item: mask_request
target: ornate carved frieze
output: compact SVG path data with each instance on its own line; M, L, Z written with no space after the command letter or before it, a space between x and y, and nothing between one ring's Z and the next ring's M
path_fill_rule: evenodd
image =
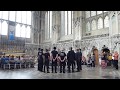
M92 36L82 37L83 40L86 39L99 38L104 37L108 37L110 35L108 34L101 34L103 35L98 35Z
M53 25L52 28L53 31L59 30L60 29L60 25Z
M80 46L80 47L82 50L86 50L91 51L92 47L94 46L99 50L101 50L102 46L105 45L109 47L109 41L108 37L103 38L102 36L101 38L96 38L86 39L79 41L80 43L79 42Z
M81 25L80 23L81 21L81 17L76 17L78 18L73 18L73 28L75 28Z

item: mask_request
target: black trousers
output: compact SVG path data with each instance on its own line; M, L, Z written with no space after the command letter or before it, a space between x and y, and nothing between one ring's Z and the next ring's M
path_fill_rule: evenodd
M43 63L41 62L42 63L38 63L38 69L39 71L43 71Z
M52 74L55 69L55 74L57 71L57 60L53 61L52 59Z
M38 59L38 69L39 71L43 71L43 60Z
M65 73L65 69L66 63L64 60L64 62L60 62L60 72L61 72Z
M49 60L47 59L45 60L44 69L44 73L46 70L46 68L48 73L49 71Z
M92 67L95 67L95 61L92 61Z
M112 60L108 60L108 64L107 62L108 66L111 66L112 62Z
M70 70L71 67L70 67L72 64L72 72L75 72L74 71L74 63L75 65L74 61L68 61L68 72L71 72L71 68Z
M77 63L77 71L78 71L82 70L81 61L82 60L78 60L76 61Z
M114 65L117 70L118 68L118 60L114 60Z

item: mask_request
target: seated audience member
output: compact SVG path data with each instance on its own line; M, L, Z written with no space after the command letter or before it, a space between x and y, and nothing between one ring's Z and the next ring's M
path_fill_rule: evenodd
M92 63L91 56L89 56L87 64L88 67L92 67Z

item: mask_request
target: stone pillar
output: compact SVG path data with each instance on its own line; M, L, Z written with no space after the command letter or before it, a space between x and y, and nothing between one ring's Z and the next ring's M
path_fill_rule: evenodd
M111 28L112 24L111 16L112 18L111 13L110 11L109 14L109 47L111 52L112 50L112 40L111 42L112 38L111 39L112 36L112 26Z
M61 37L64 36L65 32L64 27L65 27L63 21L65 20L64 15L64 11L61 11L61 34L60 35Z
M34 42L34 30L35 18L35 14L34 16L35 11L33 11L31 17L32 15L32 21L31 19L32 23L32 28L31 33L32 45Z

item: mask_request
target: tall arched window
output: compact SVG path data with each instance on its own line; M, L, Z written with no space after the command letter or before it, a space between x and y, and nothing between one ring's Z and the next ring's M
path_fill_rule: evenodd
M0 11L0 18L2 18L2 11Z
M52 11L48 11L47 13L46 11L45 18L45 38L48 39L52 38Z
M50 15L49 18L50 16L50 23L49 26L50 24L49 30L50 28L50 33L49 31L50 35L49 35L51 39L52 37L52 11L49 11Z
M72 34L72 28L71 30L72 26L72 12L70 11L68 11L68 34Z
M72 34L72 11L65 11L64 15L65 21L64 20L65 28L65 35L69 35Z
M67 15L67 11L65 11L65 35L69 34L68 33L67 21L68 21Z
M1 25L1 20L0 22L0 35L2 30Z
M103 27L103 20L104 19L100 18L98 20L98 29L102 29Z
M48 10L48 14L47 17L48 15L47 20L47 25L48 29L47 27L48 38L49 40L50 32L50 12Z
M26 35L26 28L24 24L21 28L21 37L25 37Z
M7 35L8 33L8 25L6 21L5 21L3 22L2 23L2 29L1 34L3 35Z
M26 31L26 38L30 38L31 31L30 26L27 26Z
M86 11L85 14L87 19L88 18L90 17L90 11Z
M97 14L102 14L102 11L97 11Z
M105 29L107 27L109 27L109 17L107 15L104 20L104 25Z
M91 16L96 16L96 11L91 11Z
M48 16L47 18L48 12L46 12L45 15L45 41L48 37L48 32L47 34L48 26L47 24L48 22L47 23L48 19L47 20Z
M21 23L21 19L23 18L21 18L22 14L22 11L17 11L16 14L16 22L17 22Z
M2 18L3 19L8 20L8 11L3 11Z
M86 27L86 31L90 31L90 24L91 23L87 22Z
M105 11L103 12L107 12L109 11Z
M22 23L26 24L26 11L22 11Z
M21 33L21 28L20 24L17 24L16 26L15 35L16 37L20 37Z
M27 24L30 25L31 25L31 11L27 11Z
M11 21L15 21L15 16L16 12L14 11L10 11L9 14L9 20Z
M96 30L96 21L94 19L92 22L92 30Z

